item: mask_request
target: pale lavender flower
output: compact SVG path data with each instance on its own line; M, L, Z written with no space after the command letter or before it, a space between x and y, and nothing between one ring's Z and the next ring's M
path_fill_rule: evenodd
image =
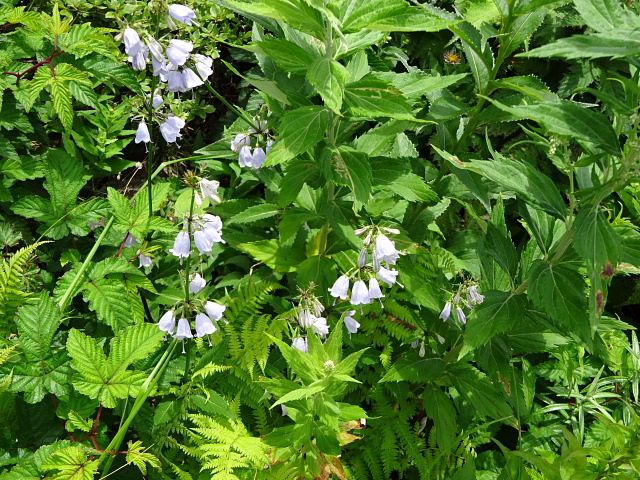
M381 266L377 273L378 278L388 285L391 288L395 282L396 284L396 278L399 272L395 270L390 270L385 268Z
M209 335L214 333L217 331L217 327L213 323L211 319L205 314L198 314L195 319L196 323L196 337L202 337L205 335Z
M484 300L485 296L478 293L477 288L477 286L473 285L475 286L470 287L468 293L468 300L470 305L474 305L482 303Z
M156 61L161 62L165 61L163 53L163 49L159 42L152 37L150 37L147 43L149 49L153 57Z
M210 57L198 54L193 55L193 57L196 61L196 69L198 73L203 80L207 80L209 76L213 73L212 66L214 60Z
M139 35L134 29L130 28L126 28L124 32L123 36L125 47L125 53L128 55L133 56L140 52L144 50L145 46L140 39Z
M426 353L426 350L425 345L423 342L420 346L419 352L418 353L420 357L424 357Z
M240 152L241 147L250 145L250 136L247 134L238 134L231 143L231 147L232 151L236 152Z
M214 180L202 179L199 184L203 199L204 198L208 198L213 202L217 204L221 204L221 200L218 194L219 182Z
M375 255L379 262L385 261L389 265L393 265L399 257L400 252L395 248L394 242L384 235L377 235L375 242Z
M175 323L174 311L167 311L161 318L158 324L157 324L160 330L166 332L170 335L172 335L175 329L176 321Z
M351 305L369 304L371 301L367 287L364 281L359 280L355 282L352 290L351 299Z
M329 331L329 327L327 324L326 318L322 317L314 317L315 321L311 326L312 330L319 335L324 339L328 335Z
M191 249L190 238L187 232L182 231L178 233L178 234L174 242L174 247L168 251L172 254L180 258L180 262L182 265L183 258L189 257L191 253Z
M252 157L251 165L246 164L248 165L246 166L251 166L256 169L260 169L263 165L266 159L266 154L264 150L259 147L254 149Z
M131 247L139 243L138 242L138 241L133 234L129 233L127 233L123 246L126 248Z
M298 322L302 328L311 328L317 318L308 310L304 309L299 312L298 318Z
M458 320L462 325L466 324L466 317L463 311L460 307L457 307L456 312Z
M181 72L177 71L169 71L167 77L167 91L172 92L185 92L189 89L185 82L185 78Z
M170 116L166 118L164 123L160 125L160 131L165 140L169 143L177 142L176 141L177 138L182 136L179 130L185 126L185 122L178 117Z
M167 82L169 73L171 70L165 61L157 61L154 56L152 59L153 71L153 76L159 76L162 82ZM155 96L154 99L155 102Z
M204 81L190 68L184 68L182 74L185 87L188 91L204 84Z
M135 139L135 143L137 144L141 142L148 143L150 140L150 133L147 126L145 122L141 122L138 126L136 133Z
M366 265L367 249L365 246L360 252L358 259L357 264L359 268L363 268Z
M213 244L207 236L203 230L198 230L194 232L194 241L198 250L201 255L205 253L210 253L212 250Z
M168 11L172 18L178 21L187 25L192 25L192 20L196 19L195 12L190 8L180 4L170 4Z
M384 297L384 295L381 291L378 281L374 278L370 278L369 283L369 288L368 292L370 300L371 299L379 299ZM381 305L382 305L381 299L380 301Z
M173 65L180 66L184 65L187 60L190 56L193 46L192 42L176 39L172 39L170 45L166 51L167 56Z
M139 267L151 267L153 263L152 262L152 258L147 256L143 254L140 254L138 258L139 258Z
M307 339L304 337L296 337L292 339L292 347L293 347L305 353L308 353L308 346Z
M329 288L330 295L336 298L340 298L345 301L348 295L349 285L349 277L345 275L341 275L336 281L330 289Z
M189 285L189 292L193 294L197 294L199 292L206 286L206 282L202 276L198 273L195 273L192 277L190 282Z
M152 100L152 105L154 109L156 109L160 107L164 102L163 98L159 95L155 95Z
M220 304L216 302L211 301L207 301L204 306L206 313L213 321L217 321L222 319L224 311L226 310L226 306Z
M245 166L251 167L253 162L253 155L250 146L245 145L240 148L239 153L239 159L238 159L240 167L247 167Z
M360 325L352 316L356 313L355 309L347 312L345 317L344 320L345 325L350 335L356 333Z
M447 321L450 316L452 308L452 306L451 302L447 302L438 318L442 319L443 321Z
M289 412L285 404L280 404L281 408L282 416L288 416L289 414Z

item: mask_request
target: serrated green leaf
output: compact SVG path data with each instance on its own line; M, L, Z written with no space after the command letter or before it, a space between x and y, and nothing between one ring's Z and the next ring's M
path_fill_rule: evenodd
M344 146L339 148L332 160L335 165L335 172L344 179L355 195L356 201L366 205L368 201L371 193L372 171L367 155L349 147Z
M431 13L420 7L407 6L404 10L396 10L384 17L367 24L366 29L389 32L435 32L447 29L461 22L463 20L453 20L442 18Z
M314 57L306 50L294 43L285 39L268 38L256 43L260 48L269 58L286 71L298 74L305 75L314 61Z
M573 2L577 11L578 11L588 25L596 31L613 30L617 29L624 24L625 17L628 13L624 12L622 8L621 3L615 0L574 0Z
M422 395L426 412L434 422L436 430L436 436L438 447L445 453L454 444L457 432L457 416L455 408L449 396L443 392L441 388L428 383Z
M309 150L322 140L326 134L330 119L329 111L325 108L320 106L306 106L287 112L282 118L280 127L286 148L291 154L295 155Z
M576 217L574 225L575 233L573 244L576 250L585 261L593 268L599 271L608 261L614 268L617 264L620 256L620 246L622 241L610 224L606 219L599 206L593 208L582 208Z
M263 219L272 217L279 214L280 212L277 205L271 204L260 204L248 208L242 212L230 218L226 223L228 225L235 223L244 224L255 222Z
M326 106L334 112L339 114L341 110L344 92L344 87L349 76L349 71L337 61L322 57L316 59L309 68L306 77L310 84L314 86L322 98Z
M475 306L472 312L469 316L465 334L465 343L474 348L476 348L484 344L496 335L508 331L522 322L526 309L527 302L523 295L514 295L510 292L502 292L494 290L486 291L484 301L479 305Z
M485 238L485 244L487 252L513 280L515 277L518 266L518 255L515 246L509 237L491 222L487 226Z
M144 312L139 297L135 294L131 295L120 280L114 280L102 278L87 283L82 289L84 300L88 302L91 310L95 311L99 319L111 326L115 333L134 323L139 323L144 317Z
M396 382L403 381L418 382L435 381L440 378L444 370L445 365L443 361L439 358L420 357L415 351L411 351L400 359L397 363L390 368L379 382Z
M190 399L196 407L200 409L200 411L209 415L219 416L219 415L227 417L236 421L236 417L228 403L220 394L210 389L205 389L205 392L201 394L191 395Z
M94 476L97 472L99 464L97 460L88 460L87 454L81 450L82 447L78 445L73 445L57 451L47 459L42 465L43 470L60 470L53 475L46 477L55 480L93 480Z
M536 121L552 132L562 135L567 135L582 141L596 146L616 156L621 156L620 146L617 135L613 129L611 122L604 114L597 111L579 106L577 103L569 101L549 102L532 105L526 105L510 107L494 100L488 99L495 105L502 110L510 113L520 118L528 118Z
M512 26L511 30L501 42L502 46L501 52L504 58L508 57L526 41L527 41L542 23L547 13L547 9L539 9L527 13L518 17Z
M386 81L373 75L367 75L358 81L347 84L345 88L345 103L354 115L370 118L387 117L402 120L415 120L410 106L402 96L401 92Z
M282 248L277 238L269 240L263 240L255 242L238 244L236 247L252 256L257 260L263 262L269 267L278 272L284 273L294 271L302 259L299 255L303 252L288 252Z

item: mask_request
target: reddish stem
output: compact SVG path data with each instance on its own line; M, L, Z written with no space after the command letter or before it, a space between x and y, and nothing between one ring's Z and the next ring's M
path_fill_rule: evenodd
M52 59L61 54L64 53L64 49L59 51L55 52L47 58L33 65L23 72L18 74L18 73L9 72L5 71L3 74L11 75L16 77L19 80L28 73L41 66L45 64L52 64Z

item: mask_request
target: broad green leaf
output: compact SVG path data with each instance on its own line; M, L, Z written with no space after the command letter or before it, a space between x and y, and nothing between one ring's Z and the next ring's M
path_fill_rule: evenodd
M330 113L326 108L319 106L306 106L287 112L282 118L280 128L285 145L288 151L295 155L309 150L323 139L329 126L330 118Z
M587 306L587 300L584 292L585 284L582 275L576 271L560 265L553 265L541 260L536 260L529 271L529 296L535 305L550 315L555 322L567 329L567 334L574 333L587 343L590 336L589 322L586 310Z
M501 53L504 58L508 57L526 41L527 41L542 23L547 13L547 9L538 9L527 13L518 17L511 28L511 31L501 40L502 48Z
M582 141L596 146L616 156L621 155L618 137L613 128L611 122L604 114L597 111L579 106L577 103L569 101L551 102L510 107L494 100L489 100L495 105L502 110L521 118L528 118L536 121L552 132L562 135L567 135Z
M86 452L83 451L81 445L74 445L57 451L46 460L42 466L43 470L58 470L59 472L46 477L52 480L93 480L94 476L97 472L99 465L98 460L89 460Z
M390 368L379 382L396 382L403 381L418 382L435 381L440 378L444 370L445 364L440 358L421 357L413 350L406 354L394 365Z
M67 132L71 129L73 122L73 110L71 94L67 83L56 78L56 80L51 85L51 93L53 106L62 124Z
M573 226L575 233L573 244L575 249L586 262L599 273L603 266L608 262L614 267L617 265L620 255L621 238L617 234L600 209L597 205L595 208L585 208L581 209L576 218Z
M452 30L455 34L459 36L462 41L462 47L476 83L477 90L481 92L485 90L491 78L491 73L494 63L493 54L489 46L486 38L470 23L466 21L455 26Z
M236 417L228 403L220 394L210 389L206 389L203 393L196 394L189 397L195 406L201 411L209 415L218 416L224 416L236 421Z
M107 376L112 377L116 375L119 371L124 370L136 361L147 358L150 354L158 348L165 335L156 325L149 323L141 324L128 327L111 340L110 345L110 351L107 366L104 371Z
M485 240L485 247L487 252L513 280L516 274L518 266L518 255L515 247L512 241L506 234L496 227L493 222L488 222Z
M278 224L278 228L280 232L280 238L283 244L287 242L295 237L305 223L316 221L323 218L316 213L303 208L293 207L284 211L284 212Z
M461 22L462 20L453 20L442 18L427 11L422 8L409 6L402 10L397 10L384 17L365 25L367 29L389 32L435 32L447 29Z
M371 191L372 171L367 155L345 146L340 148L332 158L332 163L334 163L336 174L343 178L353 191L357 202L364 204L368 202Z
M296 44L290 41L284 39L268 38L256 43L260 48L269 58L286 71L301 75L305 75L309 70L315 59L309 52Z
M476 348L484 344L496 335L508 331L517 326L522 322L526 309L527 302L523 295L514 295L509 292L503 292L495 290L491 290L485 293L485 299L480 305L476 305L469 316L467 326L465 332L465 343L474 348Z
M88 302L91 310L95 311L99 319L111 326L115 333L124 328L135 323L139 323L144 317L144 312L142 304L137 293L128 292L123 284L120 280L100 278L87 283L83 289L83 299Z
M305 384L305 385L309 385L325 377L324 369L320 369L318 365L313 361L312 357L308 354L290 346L273 336L272 339L277 345L290 368L297 373Z
M577 35L567 38L563 38L552 43L531 50L518 55L525 57L563 57L569 59L583 58L624 57L634 57L640 53L640 38L636 38L635 31L619 28L614 31L609 31L601 33L586 35Z
M623 11L620 1L614 0L574 0L573 2L577 11L579 12L588 26L597 31L614 30L620 28L621 25L624 25L625 15L630 14Z
M425 409L430 418L434 421L436 432L436 438L438 446L445 455L448 449L453 446L457 435L457 416L455 408L449 396L443 392L441 388L428 383L422 395Z
M345 88L345 103L354 115L369 118L386 117L404 120L415 120L412 114L412 110L410 106L402 96L401 92L386 81L374 75L367 75L358 81L347 84Z
M393 192L409 201L413 201L432 202L437 200L437 196L426 183L424 179L415 174L411 173L411 166L408 161L396 158L383 158L379 157L370 159L372 174L373 185L387 191Z
M485 374L466 363L459 363L448 367L446 372L452 384L467 402L467 408L472 408L482 415L496 419L500 419L505 420L512 424L516 421L513 419L508 419L514 414L501 393Z
M280 212L277 205L271 204L260 204L248 208L240 213L235 215L227 220L226 225L229 225L234 223L241 224L245 224L255 222L264 219L272 217L279 214Z
M552 180L529 164L505 159L500 156L495 160L489 161L472 160L465 162L455 162L452 156L444 152L443 157L449 159L455 167L468 169L486 177L504 188L515 192L519 198L533 207L541 209L562 220L567 213L567 207L558 189Z
M543 211L523 203L519 211L536 240L540 248L544 253L548 252L553 242L555 225L559 221L555 218L554 218Z
M407 8L407 3L403 0L373 0L366 2L351 1L346 8L346 16L342 20L342 29L344 33L355 32L367 27L370 23L386 19L391 15L402 13Z
M272 239L248 243L243 243L236 245L237 248L249 254L257 260L262 262L269 267L278 272L284 273L294 271L302 259L299 256L305 252L288 252L280 246L280 242L276 239Z
M77 203L79 192L86 182L83 178L84 171L82 163L80 159L72 157L63 150L59 149L49 149L47 158L46 177L44 182L44 186L51 196L51 202L54 214L59 218L71 212Z
M336 113L340 113L342 105L345 84L349 76L349 71L342 65L336 61L321 57L323 58L317 58L309 68L306 76L309 83L315 87L327 107Z
M402 94L405 99L412 104L418 101L426 93L432 92L443 89L458 82L469 75L467 73L438 76L429 76L422 73L400 73L384 72L377 74L379 77L392 83Z
M297 161L290 164L287 168L284 176L281 182L281 192L278 201L278 206L284 207L296 200L305 183L314 182L321 178L321 171L315 163L309 162Z
M558 334L547 331L527 315L524 320L514 329L505 334L509 341L509 344L515 353L533 353L549 351L561 345L568 344L571 340Z

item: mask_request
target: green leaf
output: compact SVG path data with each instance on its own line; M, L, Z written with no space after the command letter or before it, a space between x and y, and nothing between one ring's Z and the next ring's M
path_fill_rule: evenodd
M526 41L527 41L542 23L549 9L538 9L527 13L518 17L511 28L510 32L506 36L501 42L502 43L501 54L503 54L503 58L507 58Z
M305 384L305 385L309 385L324 378L325 374L324 370L320 368L309 354L301 351L288 345L279 339L270 336L272 340L276 343L287 363L300 377Z
M574 0L574 6L583 18L587 25L597 31L614 30L625 24L625 16L630 13L624 12L621 6L621 3L615 0Z
M307 161L293 161L287 168L284 176L281 182L281 192L278 201L278 206L283 207L288 205L293 202L297 198L303 187L306 183L317 181L322 176L317 164Z
M535 305L549 314L556 323L567 329L567 334L574 332L584 341L589 343L590 335L589 323L586 311L587 305L587 300L584 292L585 286L582 275L576 271L560 265L553 265L541 260L536 260L529 271L529 296Z
M408 102L413 104L419 101L422 96L426 93L444 89L458 82L469 75L466 73L442 76L429 76L422 73L403 73L386 72L376 74L381 78L391 82L393 86L397 88Z
M302 259L300 257L301 252L288 252L280 246L280 242L275 238L270 240L263 240L255 242L238 244L236 247L252 256L257 260L263 262L275 271L283 273L294 271Z
M93 480L94 476L97 472L99 464L97 460L88 460L87 453L83 451L81 445L74 445L57 451L50 456L42 465L43 470L59 470L59 472L53 475L46 477L52 480Z
M307 72L307 79L310 84L314 86L322 98L326 106L334 112L339 114L341 110L345 83L349 77L349 71L342 65L336 61L324 57L320 57L315 60Z
M201 394L191 395L190 398L194 405L204 413L215 416L224 416L236 421L236 417L228 403L220 394L210 389L205 389L204 393Z
M576 218L574 223L575 235L573 243L575 249L588 264L599 272L606 263L610 263L614 268L617 264L620 256L620 247L622 240L605 217L599 206L592 208L585 208L581 209Z
M450 160L455 167L468 169L486 177L505 188L515 192L520 199L536 208L540 209L562 220L567 213L567 207L558 189L552 180L529 164L505 159L501 156L497 156L496 160L490 161L471 160L463 163ZM444 152L437 150L446 159L453 158Z
M513 280L515 277L518 266L518 255L515 247L512 241L506 234L496 227L493 222L489 222L487 228L485 239L485 244L486 250L500 266Z
M367 155L357 151L349 147L344 146L339 149L331 160L335 165L335 172L344 179L355 195L356 201L365 204L368 202L371 191L372 171Z
M597 111L579 106L577 103L569 101L549 102L532 105L526 105L510 107L494 100L488 99L495 105L502 110L510 113L520 118L527 118L537 121L550 131L562 135L567 135L602 149L616 156L621 155L618 137L612 126L611 122L604 114Z
M294 155L296 155L309 150L324 138L330 121L330 116L329 112L326 108L319 106L306 106L287 112L282 118L280 129L287 150Z
M365 25L367 29L389 32L435 32L447 29L463 21L461 20L455 20L445 19L435 15L419 7L413 7L409 6L402 10L397 10L384 17Z
M449 396L443 392L441 388L428 383L422 395L426 412L434 422L436 430L436 439L438 446L443 453L447 453L447 451L455 442L457 431L457 417L455 408Z
M410 172L411 165L406 160L395 158L381 158L379 157L370 159L372 174L373 185L387 191L392 192L410 201L415 201L430 202L437 201L438 197L426 183L424 179Z
M280 212L277 205L271 204L262 204L258 205L255 205L248 208L242 212L233 216L227 220L226 225L230 225L234 223L241 224L245 224L255 222L263 219L272 217L279 214Z
M633 57L640 54L640 39L636 38L633 30L619 28L614 31L608 31L603 33L586 35L577 35L567 38L563 38L555 42L534 49L518 55L524 57L563 57L568 59L613 57L617 58L624 57Z
M522 322L526 309L527 303L524 295L514 295L509 292L503 292L495 290L491 290L485 293L485 299L480 305L476 305L469 316L465 334L465 343L474 348L476 348L484 344L496 335L508 331L517 326Z
M46 175L44 183L44 187L50 194L53 211L57 218L61 218L71 212L76 206L80 190L87 182L83 179L84 169L81 160L71 156L61 149L49 149L47 159Z
M300 75L306 75L315 59L308 51L294 43L284 39L268 38L257 43L261 50L273 61L279 66L285 70Z
M476 410L482 415L496 419L506 419L513 416L511 409L498 389L494 386L486 375L468 364L464 363L459 363L448 367L447 372L451 383L467 402L467 408L471 408ZM509 423L515 423L512 418Z
M388 82L374 75L367 75L358 81L347 84L345 88L345 102L347 106L351 111L353 115L371 118L386 117L403 120L416 120L413 115L411 107L402 96L401 92L394 87Z
M416 382L435 381L440 378L444 370L445 365L443 361L439 358L420 357L417 352L411 350L406 354L394 365L390 368L379 382L394 382L405 381Z

